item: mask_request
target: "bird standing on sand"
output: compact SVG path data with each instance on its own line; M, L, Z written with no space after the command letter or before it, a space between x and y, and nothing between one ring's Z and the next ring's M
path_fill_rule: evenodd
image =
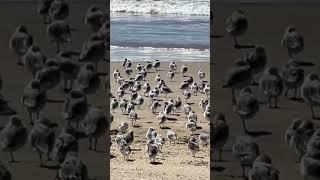
M213 131L211 135L212 139L213 139L212 144L213 142L213 147L215 147L215 150L219 152L219 156L218 161L222 161L222 156L223 148L225 145L229 137L229 127L226 121L225 115L222 113L218 113L214 118L213 127Z
M119 102L119 106L122 112L122 114L124 114L127 108L128 102L126 99L121 99L120 104Z
M65 20L69 15L69 4L67 0L54 0L51 4L49 10L49 14L50 20L51 22L59 20Z
M65 159L60 166L60 168L57 173L56 178L57 179L65 180L70 179L70 177L75 180L87 180L89 179L88 174L88 170L85 164L81 161L79 157L78 152L68 152Z
M186 74L188 70L188 66L184 64L181 66L180 72L184 75L182 76L185 77L185 72Z
M235 48L240 48L243 46L239 44L237 37L239 37L245 34L248 28L248 21L245 14L242 10L236 10L227 18L225 24L226 28L225 29L228 34L233 38Z
M145 82L145 83L142 87L144 95L147 94L149 94L150 90L151 92L151 87L149 83L150 82Z
M287 48L289 57L291 59L295 59L298 53L299 54L304 48L304 39L302 35L297 32L296 28L292 26L288 26L286 29L281 41L281 45L286 48Z
M298 127L302 124L303 120L302 122L302 119L298 118L293 118L295 119L292 119L291 123L287 129L286 128L285 135L285 141L289 146L293 137L297 132Z
M254 76L264 71L267 64L267 56L265 48L261 45L257 45L251 52L249 52L245 58L245 61L250 67L251 72L253 76ZM253 78L252 82L253 80L252 84L255 85L256 83Z
M188 122L186 124L186 129L189 131L191 131L191 135L193 135L194 131L198 130L197 129L197 125L196 122L192 120L188 120Z
M77 79L79 71L80 71L80 66L75 60L74 56L76 56L76 53L72 52L64 51L60 51L57 55L56 57L59 62L59 67L61 75L61 77L63 80L64 90L65 92L69 92L73 87L73 81Z
M160 150L157 144L152 144L148 145L148 150L147 148L148 156L152 162L155 162L155 160L160 151Z
M47 60L45 66L36 73L35 78L39 80L41 88L45 90L50 90L54 88L60 84L61 80L60 67L59 63L56 59L52 58L48 59Z
M316 107L320 106L320 79L317 73L312 72L308 74L303 83L301 87L301 95L305 103L310 107L313 119L317 119L314 112L314 107Z
M14 115L10 117L9 121L1 131L0 134L0 146L1 150L6 152L10 152L11 160L12 163L16 162L14 158L13 152L17 151L18 150L25 145L27 141L28 133L26 128L22 123L22 121L20 117L16 115Z
M77 85L80 90L87 94L94 94L99 90L101 83L101 82L97 69L96 70L94 64L90 63L85 63L87 64L84 64L78 74L77 79Z
M135 113L134 109L131 109L129 112L128 117L131 121L132 127L135 127L136 125L136 121L138 117L136 111Z
M114 111L117 107L118 109L119 103L116 99L117 98L113 98L110 103L110 108L114 114Z
M88 9L86 13L85 20L85 24L88 25L93 32L97 32L102 26L103 24L106 20L106 15L97 5L93 4Z
M304 80L304 73L305 75L304 69L299 67L296 65L288 63L288 64L285 65L282 70L282 78L285 86L284 95L287 96L288 96L288 91L293 89L294 90L294 94L293 98L297 99L298 97L298 88L299 90Z
M204 77L205 79L205 71L204 73L203 69L200 69L198 72L199 79L202 80Z
M153 66L156 70L157 72L158 70L158 69L160 66L160 62L161 61L157 60L152 64L152 68Z
M102 137L106 132L110 126L109 122L107 121L107 117L105 114L104 110L94 107L90 107L87 114L83 120L80 125L81 129L89 138L89 150L92 150L97 151L97 147L98 139ZM94 145L92 149L92 140L94 137Z
M195 155L199 150L200 152L200 145L196 142L196 138L195 137L191 137L189 141L188 142L188 147L191 152L193 157L195 157Z
M9 42L9 46L17 56L18 60L17 63L20 67L21 66L23 65L22 58L31 46L33 43L33 37L28 31L26 26L24 25L19 25L11 36Z
M123 122L122 121L118 128L118 131L121 133L126 133L127 129L128 131L129 125L127 123Z
M69 43L72 42L71 37L71 32L74 31L75 31L75 29L70 27L70 26L67 22L58 20L60 21L55 21L48 25L47 28L47 33L50 39L50 41L56 43L56 52L59 53L61 49L61 44L65 43Z
M199 89L196 82L195 82L190 86L191 90L192 91L194 96L197 96L197 94L199 90Z
M0 179L3 180L11 180L12 178L11 172L7 169L1 161L0 162Z
M279 170L278 170L273 166L271 158L267 155L266 154L262 154L256 158L251 169L249 170L248 175L248 179L251 180L267 179L268 180L279 180Z
M33 150L38 153L41 167L42 166L44 166L42 157L44 153L45 154L47 158L47 162L51 160L51 153L53 149L54 145L55 137L55 129L58 125L57 124L52 122L48 119L44 117L40 117L35 123L35 124L32 128L29 134L29 142Z
M148 72L150 72L150 71L152 68L152 63L149 61L148 61L145 67Z
M284 84L281 76L279 73L278 68L274 67L270 67L266 69L260 80L260 87L262 90L264 94L268 99L268 102L269 108L278 108L278 97L282 95L284 88ZM274 99L274 106L272 106L272 99Z
M167 133L167 137L171 145L172 140L173 141L174 145L177 139L177 135L174 131L170 130L168 130Z
M129 158L130 153L131 155L131 149L130 147L124 139L123 138L120 142L119 146L119 150L124 157L124 160L128 160Z
M21 100L22 103L26 108L29 114L30 124L33 125L34 119L34 115L36 115L35 119L38 119L39 117L40 111L45 107L47 100L47 95L46 91L41 88L39 80L34 79L33 81L32 79L24 89L23 96Z
M250 85L251 84L253 79L249 64L246 66L237 66L230 69L226 74L224 83L222 87L225 88L231 88L232 90L232 103L235 103L236 99L235 98L235 90L239 90Z
M245 178L248 176L248 170L251 169L253 164L255 160L260 154L260 150L259 145L254 142L250 137L244 136L239 136L241 137L237 137L236 140L235 144L233 145L232 152L235 157L239 159L241 168L242 168L242 177Z
M191 92L188 90L184 90L183 93L184 99L185 97L185 102L188 103L187 100L190 99L191 95Z
M45 24L49 24L50 20L49 15L49 11L51 4L54 0L40 0L38 5L37 12L39 15L43 16L43 23Z
M169 67L169 72L171 70L173 73L177 68L177 64L176 66L175 62L170 62Z
M259 103L258 99L254 96L251 88L248 87L241 90L239 95L236 101L236 104L234 109L235 113L239 116L242 122L243 128L245 133L248 134L249 132L249 130L247 128L246 123L245 121L253 118L259 111Z
M23 57L23 63L26 69L32 73L32 76L34 79L37 72L38 71L44 67L47 58L45 55L40 49L41 48L37 45L33 44L28 50Z
M210 135L205 133L200 133L198 137L198 138L201 143L203 147L205 147L209 144L210 140Z
M157 115L157 119L160 127L161 128L163 127L161 125L165 123L167 119L166 114L162 112L159 112L158 117Z
M170 80L172 83L172 78L173 80L175 73L174 75L174 71L170 69L168 73L167 72L167 76Z

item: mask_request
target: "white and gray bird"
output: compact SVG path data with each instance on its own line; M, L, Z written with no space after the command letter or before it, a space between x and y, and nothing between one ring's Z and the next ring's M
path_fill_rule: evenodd
M264 153L256 158L251 169L249 170L248 175L248 179L251 180L257 180L261 179L270 180L279 180L279 170L275 168L270 157Z
M82 91L87 94L94 94L99 90L101 85L101 81L98 73L96 68L95 70L95 68L94 64L90 63L87 63L83 65L78 74L77 79L77 87Z
M85 16L85 24L89 26L90 29L94 32L95 32L99 31L106 20L106 13L101 10L103 9L99 8L96 4L92 4L88 9Z
M143 86L142 87L144 95L147 94L149 94L150 90L151 92L151 87L149 83L150 82L145 82Z
M201 143L203 147L207 147L210 142L210 135L205 133L200 133L198 137L198 138Z
M49 37L50 41L56 43L56 52L59 53L61 49L61 44L70 43L72 42L71 37L71 32L76 30L75 28L71 28L69 24L65 21L61 20L56 20L58 21L54 21L47 26L47 33Z
M172 140L174 144L175 144L178 139L177 135L174 131L170 130L168 130L167 133L167 137L171 145Z
M183 64L180 69L180 71L183 75L183 77L185 77L185 73L186 74L188 70L188 66L184 64Z
M119 102L119 106L122 112L122 114L125 113L126 109L127 109L128 101L125 99L121 99L120 104Z
M166 114L163 112L159 112L158 116L157 117L158 122L161 129L163 126L162 125L166 122L167 118Z
M118 127L118 131L123 134L127 132L125 131L127 131L129 127L127 123L123 122L121 122L121 123Z
M158 70L158 69L160 66L160 61L158 60L157 59L154 63L153 61L152 68L153 66L156 70L157 72Z
M170 69L168 73L167 72L167 77L170 79L171 83L173 79L175 74L174 71Z
M199 90L199 89L196 82L194 82L190 87L191 91L192 91L194 96L197 96L197 94Z
M7 123L0 133L0 147L1 151L8 152L9 152L11 157L11 161L9 161L13 163L17 161L15 161L13 153L21 148L26 144L28 136L27 128L23 125L22 120L19 116L15 115L12 115Z
M65 20L69 15L69 4L68 0L54 0L51 4L49 10L49 14L50 20L51 22L61 20Z
M7 167L0 161L0 179L3 180L12 180L12 176L11 173Z
M193 157L195 157L196 154L199 150L200 152L200 146L197 142L195 137L191 137L189 141L188 142L188 148L191 152Z
M35 79L37 79L40 81L40 85L43 90L51 90L58 86L59 85L61 81L61 77L60 64L55 58L48 58L46 62L44 67L38 71L37 72L35 76Z
M312 114L312 118L314 119L318 119L317 118L315 115L314 108L320 106L320 80L318 74L314 73L316 72L312 72L308 74L303 83L301 87L301 95L303 99L307 106L309 106Z
M282 78L285 86L284 95L287 96L288 96L289 89L290 90L294 90L294 94L293 98L297 99L298 97L298 91L300 88L304 80L305 73L304 69L294 64L288 63L282 69Z
M174 92L165 84L163 84L162 86L161 84L160 91L161 93L165 94L165 97L167 97L167 94L172 93Z
M191 98L191 92L188 90L184 90L183 93L184 99L185 97L185 102L188 103L187 100Z
M304 39L302 35L297 32L296 28L292 26L288 26L286 29L281 41L281 45L286 48L287 48L288 54L290 59L294 59L304 48Z
M113 113L116 111L113 111L119 107L119 102L115 99L117 98L113 98L110 103L110 111L111 109Z
M218 161L222 161L222 157L223 149L229 137L229 127L226 121L225 115L223 113L219 113L214 117L213 126L212 124L213 130L213 131L211 134L212 140L213 138L212 145L219 154L219 156Z
M128 116L131 121L132 126L135 127L136 125L136 121L138 117L136 111L135 113L134 109L131 109L131 110L128 115Z
M198 130L197 129L197 125L196 122L195 122L191 120L192 121L189 120L186 124L186 129L189 131L191 131L191 135L193 135L194 131Z
M21 66L23 65L23 63L22 58L31 46L33 43L33 37L28 31L27 27L24 25L19 25L11 36L9 42L9 46L12 50L17 56L17 64Z
M129 158L129 156L131 153L132 152L130 147L124 139L123 139L120 141L119 150L124 157L124 160L128 160Z
M38 4L37 13L42 16L43 16L43 23L45 24L49 24L50 20L49 15L49 11L51 4L54 0L40 0Z
M173 73L177 68L177 64L176 66L175 62L170 62L169 67L169 72L171 70Z
M24 55L23 58L23 62L24 66L28 71L32 73L32 77L34 78L37 72L38 71L44 67L45 63L47 58L44 53L43 53L38 45L33 44Z
M203 69L200 69L198 72L199 79L202 80L204 77L205 79L205 71L204 73Z
M135 100L135 103L138 107L139 110L140 108L143 104L144 102L144 98L141 96L139 94Z

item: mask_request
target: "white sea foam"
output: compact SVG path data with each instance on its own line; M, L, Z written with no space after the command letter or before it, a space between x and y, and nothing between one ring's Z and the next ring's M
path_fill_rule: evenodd
M110 8L111 12L121 12L142 13L151 14L155 13L164 14L170 14L193 15L200 15L209 16L210 14L210 0L111 0L110 3Z
M110 57L111 55L111 62L117 62L121 61L125 58L128 58L133 61L153 61L157 59L161 60L161 61L194 62L209 62L210 60L210 50L208 49L201 50L197 49L175 48L165 48L143 47L138 47L131 48L133 47L127 47L111 46Z

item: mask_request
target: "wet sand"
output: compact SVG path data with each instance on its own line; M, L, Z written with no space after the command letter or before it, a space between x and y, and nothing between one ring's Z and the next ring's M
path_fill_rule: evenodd
M240 43L251 44L261 44L265 46L268 58L268 65L280 67L285 64L288 60L287 50L281 46L280 42L285 29L290 24L294 25L297 29L305 38L305 50L301 53L300 58L309 60L317 63L317 66L312 68L306 68L306 74L312 70L319 72L319 68L318 64L319 60L319 54L320 26L315 21L320 15L318 10L320 6L312 5L314 6L303 5L297 6L293 5L289 6L281 5L257 5L217 4L214 9L214 32L218 34L224 33L224 24L226 17L230 15L235 9L241 9L246 12L249 23L249 29L245 36L239 39ZM299 180L303 178L299 175L299 166L295 161L295 157L293 152L284 141L284 134L291 121L292 117L298 116L306 120L311 120L311 116L310 109L302 102L290 100L282 96L279 100L280 109L268 109L265 105L261 105L260 111L255 118L247 122L249 129L257 131L270 131L272 135L254 138L260 146L262 152L270 155L273 160L274 166L280 170L280 179ZM215 163L215 165L226 168L223 172L214 172L214 179L219 180L241 180L241 170L239 162L232 156L232 146L235 141L235 136L244 135L241 122L238 116L233 113L231 102L231 90L221 88L224 78L224 74L232 64L245 50L234 50L232 39L228 37L220 39L215 39L213 47L215 52L214 57L215 64L213 73L214 79L214 97L215 101L214 114L218 112L224 112L230 127L230 138L224 150L224 161ZM318 127L320 122L313 120Z
M135 140L131 147L133 150L130 156L131 161L124 161L123 156L118 149L114 141L115 135L111 136L114 144L111 147L111 156L115 156L110 160L111 172L111 178L116 180L121 179L173 179L177 180L198 179L209 179L209 147L205 148L201 147L201 151L197 153L195 159L191 154L187 146L187 142L191 134L185 127L187 121L185 113L177 113L168 117L172 119L166 121L165 125L177 133L179 139L177 145L170 145L167 140L162 148L162 153L156 158L157 165L151 164L145 150L146 146L146 140L145 135L149 127L155 128L157 132L166 138L167 129L160 129L156 115L152 114L148 106L149 101L149 97L143 97L145 101L141 109L136 109L138 116L137 124L142 127L136 127L132 128L130 120L126 116L121 114L121 110L117 109L114 114L114 120L111 129L117 128L121 122L127 122L129 125L129 130L133 130ZM168 63L161 62L160 70L157 73L148 73L146 80L150 83L152 89L155 85L155 75L159 73L169 87L174 93L170 94L164 99L164 94L160 94L159 99L163 100L161 104L166 100L180 96L184 105L185 101L179 88L182 78L182 74L176 74L173 82L170 82L166 75L168 71ZM193 104L191 106L198 116L198 125L203 128L194 132L195 135L202 132L209 133L209 125L205 120L201 109L198 104L201 98L206 98L205 94L198 93L198 96L193 96L187 101ZM189 71L185 75L191 75L197 83L199 80L197 73L200 68L203 68L206 74L205 80L210 82L209 71L209 63L187 63ZM115 92L118 86L111 75L116 67L126 80L127 76L123 72L123 68L120 63L110 63L111 83L111 92L116 96ZM134 77L136 73L136 63L133 63L132 68ZM179 71L182 63L176 63ZM128 94L125 94L125 99L129 99ZM162 110L163 105L157 111ZM145 84L142 80L141 85ZM142 94L141 90L138 94ZM156 70L152 69L153 72Z

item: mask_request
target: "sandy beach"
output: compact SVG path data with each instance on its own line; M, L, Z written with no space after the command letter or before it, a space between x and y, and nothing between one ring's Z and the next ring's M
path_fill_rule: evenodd
M114 119L111 129L117 128L121 122L127 122L129 125L129 130L134 130L134 142L131 146L132 150L130 157L130 161L125 161L116 144L111 145L111 158L110 162L111 170L111 179L119 180L140 179L173 179L177 180L182 179L209 179L209 147L204 148L200 147L201 151L195 155L197 156L193 158L186 144L192 132L187 131L186 126L187 119L185 114L181 113L171 114L165 125L177 133L179 139L176 145L170 145L167 140L162 148L163 153L156 158L157 165L151 164L145 150L146 146L146 140L145 135L149 127L155 128L157 132L166 138L167 129L160 129L156 115L152 114L148 106L149 101L149 97L144 97L145 101L141 108L136 110L138 117L137 123L139 127L132 127L130 121L126 115L122 115L120 109L116 109L115 113L113 113ZM168 62L161 62L160 71L154 73L155 69L151 69L153 73L148 73L146 79L150 84L152 89L156 84L154 79L157 73L164 79L167 85L175 93L169 94L165 99L164 94L160 94L161 104L166 100L180 96L183 103L185 102L180 90L179 86L183 78L181 74L176 74L173 83L166 76L168 69ZM198 105L201 98L206 98L206 95L199 93L198 96L192 96L188 102L192 103L191 107L196 113L198 117L198 125L202 127L194 132L195 138L200 132L209 133L209 125L204 119L202 111ZM193 76L196 83L200 80L197 74L198 70L202 67L206 75L205 80L210 82L209 69L209 63L185 63L189 69L186 75ZM123 68L120 63L111 63L110 66L111 75L115 69L118 69L125 79L128 77L123 73ZM116 95L115 91L119 86L112 77L110 81L111 85L111 92ZM131 77L137 73L135 69L137 62L132 63L133 74ZM179 71L182 63L176 63ZM127 93L123 98L129 99ZM112 140L114 140L115 135L112 135ZM142 94L141 90L138 94ZM163 108L162 105L159 110ZM143 85L143 81L140 83Z
M0 72L3 79L3 89L1 93L5 98L10 100L9 105L16 110L19 116L23 118L23 122L30 131L31 126L28 123L29 121L27 112L21 103L21 98L23 93L23 89L33 76L23 68L16 66L16 57L9 48L9 38L19 24L25 24L28 28L30 32L34 37L35 41L45 53L49 57L55 57L55 46L51 44L46 34L46 30L41 17L37 16L37 4L20 2L20 3L0 3L0 9L2 13L0 18L1 22L0 29L0 49L1 55L0 68ZM19 163L7 163L10 159L9 153L4 152L0 152L0 159L11 172L13 179L54 179L57 171L56 169L41 168L38 156L28 144L14 153L16 159ZM105 153L107 146L105 138L101 138L98 145L98 152L88 151L88 139L86 138L79 141L80 151L80 159L87 165L90 178L101 180L105 180L107 173L106 161L108 161ZM64 48L66 49L81 50L82 43L86 40L89 34L88 28L84 23L85 13L92 1L81 2L83 3L75 3L71 4L69 22L79 30L73 33L73 43ZM48 103L41 114L53 121L60 125L56 131L58 135L65 123L62 118L61 113L63 107L61 103ZM90 95L88 98L90 103L105 108L107 105L105 101L106 94L103 88L95 95ZM51 90L48 95L53 99L64 100L65 95L60 86L57 89ZM0 116L0 126L4 126L9 120L9 116ZM99 71L107 71L106 66L104 62L99 65ZM101 1L97 2L102 8L105 7L105 3ZM55 164L50 162L49 165Z
M252 5L248 4L244 5L239 5L235 3L226 5L222 4L216 5L214 9L214 32L217 34L224 34L224 24L226 19L234 10L239 9L244 10L248 19L249 25L248 31L243 37L239 38L240 43L251 44L262 44L266 48L268 59L268 65L279 67L283 66L288 60L287 50L281 46L280 42L285 29L289 25L294 25L299 33L303 35L305 39L305 50L298 56L302 59L306 59L317 64L314 68L305 68L305 75L312 70L319 72L319 58L319 46L318 48L320 26L312 22L320 17L319 10L319 6L313 6L303 5L299 6L291 5L274 5L270 4L264 5ZM280 171L280 179L300 180L302 178L299 173L299 164L296 163L294 153L284 141L284 134L293 117L300 117L305 120L312 120L310 110L302 101L293 101L282 96L279 100L280 109L269 109L262 103L260 111L254 119L247 121L248 127L253 130L258 131L268 131L272 133L271 135L253 138L259 145L262 153L266 153L272 158L274 166ZM213 115L219 112L224 112L230 127L230 135L229 140L223 151L224 161L214 163L217 166L226 168L221 172L214 172L213 178L217 180L238 180L242 179L239 161L234 158L232 154L232 145L234 144L236 136L244 135L240 119L232 110L231 99L231 90L221 88L224 80L224 74L236 59L240 57L246 50L235 50L232 46L232 39L229 37L214 40L214 60L216 64L214 68L214 104L216 104ZM313 120L317 127L320 121ZM262 95L259 99L263 100ZM258 89L254 87L255 92Z

